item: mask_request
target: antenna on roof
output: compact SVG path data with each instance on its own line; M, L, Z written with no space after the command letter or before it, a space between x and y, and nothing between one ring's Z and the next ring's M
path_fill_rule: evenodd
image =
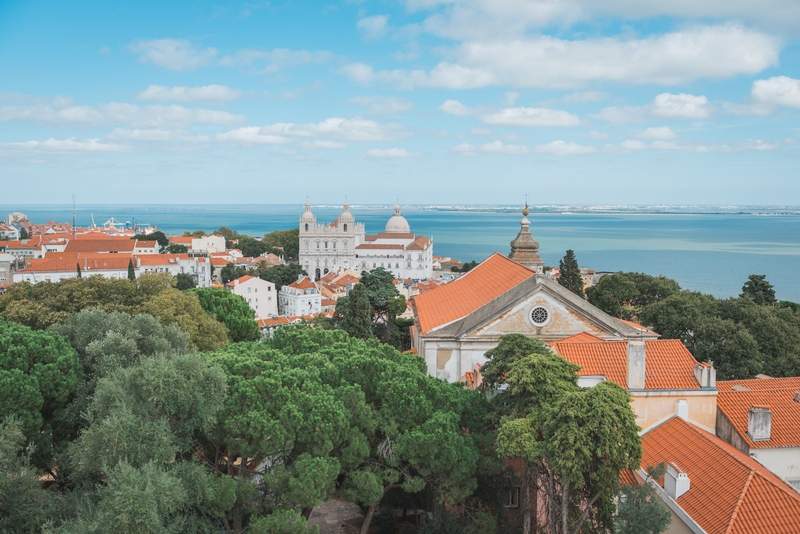
M75 199L75 195L73 192L72 197L72 205L73 203L72 212L72 229L73 239L76 239L76 216Z

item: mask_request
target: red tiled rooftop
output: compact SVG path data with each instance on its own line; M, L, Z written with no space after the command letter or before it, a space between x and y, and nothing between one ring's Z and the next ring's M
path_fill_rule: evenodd
M645 389L701 389L694 375L694 367L696 360L679 340L645 340L646 356ZM601 375L627 389L627 341L611 341L578 343L557 341L550 346L554 351L569 361L583 368L577 373L582 376L594 376Z
M464 317L477 310L534 275L533 271L499 254L495 253L483 262L455 281L416 296L413 300L420 326L420 333L424 334L434 329Z
M581 332L556 341L548 343L550 347L556 343L590 343L605 342L605 340L588 332Z
M355 247L358 250L368 249L371 250L386 250L395 249L404 250L404 246L400 244L362 244Z
M678 418L674 417L645 434L642 441L643 451L642 466L654 466L662 462L673 462L686 472L690 480L691 489L677 499L677 503L709 534L798 534L800 522L800 495L754 460L718 438Z
M738 390L743 387L752 390L794 389L796 391L800 391L800 377L789 377L785 378L760 378L737 380L733 380L717 381L717 387L720 392L729 391L735 391L733 386L739 386Z
M800 447L800 402L795 402L795 394L800 391L800 377L786 382L779 379L768 379L763 382L770 382L774 385L784 385L775 389L755 389L747 391L730 390L727 382L717 383L720 390L717 400L717 406L730 421L744 441L752 448L795 447ZM751 407L758 407L769 408L772 416L770 439L761 441L752 441L747 433L748 427L748 413Z
M180 254L149 254L137 255L136 258L137 263L141 266L157 266L174 264L180 260L188 260L190 256L186 253Z
M128 237L127 239L102 239L72 240L66 244L65 252L133 252L136 242Z
M430 239L424 236L418 236L411 244L407 245L406 250L424 250L430 245L431 241Z

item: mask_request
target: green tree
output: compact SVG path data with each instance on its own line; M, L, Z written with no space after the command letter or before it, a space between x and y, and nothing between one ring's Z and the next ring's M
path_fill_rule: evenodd
M479 264L474 260L464 263L461 267L457 266L458 265L450 267L452 272L457 272L464 273L468 272Z
M220 274L223 284L227 283L233 280L241 277L247 275L247 270L243 267L236 266L233 262L229 262L226 266L221 269Z
M248 257L256 257L260 256L272 248L268 244L249 236L240 236L238 239L239 242L238 247L242 252L243 256Z
M351 336L361 339L368 339L373 337L372 322L372 314L370 304L364 285L359 282L352 289L344 301L340 299L342 306L346 306L346 310L343 314L342 328ZM337 314L339 311L339 305L337 302Z
M203 230L197 230L192 232L186 231L182 234L182 237L186 237L201 238L208 234Z
M184 245L180 244L170 244L162 250L162 253L175 254L179 254L188 253L188 247Z
M665 531L671 522L671 515L669 510L664 504L651 485L650 480L659 480L667 469L663 463L658 466L647 468L647 478L642 484L632 485L623 485L620 489L619 505L615 519L615 533L620 534L660 534Z
M136 280L136 276L135 269L132 260L132 258L129 262L127 270L127 276L129 280L134 281Z
M761 275L751 274L743 286L741 297L749 296L756 304L763 305L772 305L777 302L773 286L766 279L766 275Z
M224 289L218 288L198 288L193 291L198 297L203 310L213 316L227 327L229 338L232 342L257 341L261 338L261 332L255 320L254 312L244 298Z
M662 276L655 277L641 273L627 273L620 272L603 276L595 285L588 288L586 292L589 302L612 316L624 319L637 319L644 307L662 301L672 295L680 292L680 287L676 281Z
M132 239L142 241L156 241L162 249L163 249L169 246L169 240L165 234L161 231L157 231L147 234L139 234L135 235Z
M299 250L299 228L275 231L265 234L262 241L270 248L268 250L280 249L284 254L278 254L284 256L286 260L292 259L295 260L298 258ZM277 253L279 250L275 250Z
M364 287L370 306L374 333L382 342L387 343L391 342L395 334L394 329L396 318L407 310L405 296L400 295L395 283L392 273L382 268L378 268L371 271L363 273L360 282Z
M41 469L51 469L53 456L64 446L69 436L64 423L64 411L82 377L78 355L63 337L55 333L32 330L24 326L8 322L0 318L0 391L4 392L0 398L0 420L10 416L17 416L26 440L34 446L33 464Z
M197 295L192 292L182 292L175 289L167 289L141 305L141 311L157 317L163 325L177 324L180 328L189 338L191 344L201 351L213 351L225 345L228 341L228 331L226 326L204 311Z
M26 228L21 226L19 232L20 236L20 240L30 239L29 238L29 234Z
M558 280L559 284L582 298L584 295L583 282L580 271L580 268L573 250L566 250L565 256L559 262L559 270L560 274Z
M25 452L26 439L19 419L12 417L5 417L0 423L0 523L4 532L14 533L37 532L48 517L47 512L52 509L51 498L43 488L35 469L30 464L30 453Z
M283 286L288 285L296 281L300 275L307 276L309 275L299 264L293 263L288 263L265 268L257 275L263 280L274 283L277 291L279 292Z
M180 273L175 276L176 286L175 284L176 289L181 290L181 291L195 288L196 284L193 276L187 273Z

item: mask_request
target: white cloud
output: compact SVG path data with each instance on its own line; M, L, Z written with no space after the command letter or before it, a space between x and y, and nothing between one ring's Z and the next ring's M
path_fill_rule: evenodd
M414 109L414 105L412 102L396 97L371 96L369 97L357 97L350 99L350 103L367 106L367 113L374 115L381 114L392 114L408 112Z
M77 106L65 99L55 99L48 103L43 102L24 106L10 106L0 107L0 122L13 121L28 121L43 124L61 126L92 126L119 125L133 127L159 128L164 127L172 129L194 124L233 124L245 122L245 115L235 115L227 112L197 108L188 108L178 105L162 105L140 106L124 103L111 103L92 106Z
M586 146L560 140L559 140L546 144L539 145L533 148L537 152L558 155L576 155L587 154L595 152L597 148L590 146Z
M755 74L778 63L781 45L777 38L735 24L692 28L642 39L596 38L572 41L546 36L467 41L450 51L452 58L438 64L431 71L385 70L376 72L364 64L348 64L343 70L350 78L361 83L379 82L392 84L404 89L416 87L473 88L500 85L519 87L549 87L562 88L579 87L590 82L612 82L638 84L677 85L699 79L721 79L743 74Z
M504 109L494 113L484 115L480 118L485 124L515 126L571 126L580 125L580 117L562 110L543 108L537 108L518 107Z
M475 111L471 108L463 104L456 100L448 99L441 105L437 108L443 112L443 113L456 116L468 116L473 115Z
M365 154L366 157L379 159L392 158L398 158L402 159L418 157L422 154L408 152L407 150L399 148L390 148L388 149L370 149Z
M469 129L469 133L473 135L487 135L491 134L491 130L482 128L474 128L470 130Z
M215 138L219 141L226 142L231 142L246 145L278 145L286 143L289 141L286 137L282 136L263 133L261 128L257 126L251 127L244 127L234 130L229 131L224 133L216 134Z
M640 122L652 117L672 119L703 119L708 118L713 110L713 106L708 101L707 97L700 95L663 93L656 96L651 103L643 106L609 107L603 109L592 117L615 123Z
M267 64L263 69L266 72L275 72L283 68L294 67L306 64L320 64L331 60L334 56L331 52L323 51L292 50L284 48L277 48L270 51L251 49L240 50L233 54L222 57L219 62L220 65L230 66L249 67L259 64Z
M167 39L140 40L128 46L131 51L140 53L140 62L152 64L171 70L180 71L194 70L210 64L217 55L217 50L213 48L197 49L187 40L165 38Z
M388 16L384 15L378 15L361 18L357 23L356 26L363 34L367 40L373 40L385 35L387 28Z
M475 145L465 143L458 145L451 150L459 155L468 156L474 156L482 154L495 154L518 155L524 155L531 152L530 148L523 145L505 144L500 141L493 142L475 146Z
M790 106L791 107L800 108L800 80L795 79L785 76L778 76L763 80L757 80L753 83L751 91L752 98L758 102L765 104Z
M678 134L670 128L665 126L666 127L650 127L636 134L636 137L643 139L647 139L666 140L678 138Z
M275 123L261 128L260 133L266 135L276 135L292 137L327 137L347 141L381 141L392 140L407 137L408 133L401 125L395 124L383 125L377 122L359 117L348 119L337 117L333 117L316 124Z
M1 143L0 146L4 147L13 151L59 153L65 154L76 153L110 153L125 152L130 150L130 146L112 143L105 143L96 138L92 139L78 139L74 137L64 139L59 139L51 138L44 141L37 141L35 140L24 142Z
M646 150L647 149L661 151L680 151L692 153L727 153L747 151L768 151L780 149L782 144L760 140L749 140L717 145L701 142L679 142L672 140L657 140L653 141L649 144L638 140L626 140L618 146L624 151ZM607 150L614 151L615 147L609 146Z
M234 89L221 85L213 84L199 87L178 86L168 87L157 85L151 85L145 90L138 94L137 98L141 100L160 101L194 102L199 101L230 101L243 97L242 91Z
M108 139L123 139L137 141L154 142L171 141L176 140L180 141L199 142L206 142L210 141L209 136L204 134L193 134L184 130L173 130L156 128L150 129L125 129L119 128L110 133Z
M622 149L627 150L642 150L648 148L647 144L641 141L635 140L627 140L620 144Z
M112 52L109 46L102 46L98 51L99 54L104 55L110 55Z
M605 92L595 91L578 91L564 96L562 99L564 102L579 103L598 102L609 98L610 94Z

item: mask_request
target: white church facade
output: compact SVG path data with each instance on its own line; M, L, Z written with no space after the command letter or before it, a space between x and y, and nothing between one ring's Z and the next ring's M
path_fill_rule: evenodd
M299 262L312 280L317 280L329 272L347 269L366 271L381 267L392 273L396 279L426 280L432 277L433 265L433 240L424 236L418 236L411 232L408 222L402 215L399 205L395 206L393 215L386 224L385 231L374 235L366 235L364 224L356 222L350 210L349 202L345 202L341 215L330 224L318 223L311 209L310 203L306 201L305 210L300 219L299 234L300 243Z

